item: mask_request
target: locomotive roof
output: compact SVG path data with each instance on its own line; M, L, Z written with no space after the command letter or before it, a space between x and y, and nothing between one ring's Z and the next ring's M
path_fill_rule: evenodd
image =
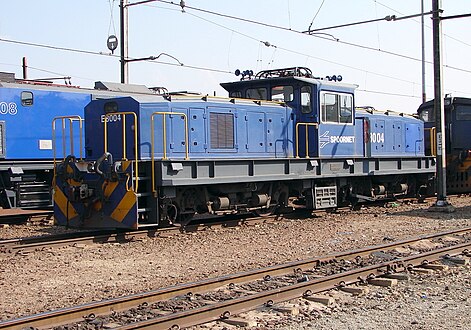
M143 85L123 84L116 83L100 82L102 81L95 82L95 88L85 88L77 86L72 86L39 82L10 82L0 81L0 87L9 88L14 88L26 90L33 90L56 91L76 93L97 94L105 94L116 95L116 93L124 94L128 93L132 94L136 93L137 94L150 95L155 94L154 92Z
M323 89L334 89L355 90L359 85L330 81L322 79L294 76L290 76L288 77L276 77L274 78L260 79L242 80L233 82L221 83L221 86L228 91L231 91L238 87L243 87L243 88L260 86L284 84L289 83L294 81L298 81L318 86Z
M459 97L448 97L446 98L445 99L445 104L444 102L445 107L448 107L455 104L470 105L471 105L471 98ZM434 99L433 99L424 103L419 106L418 111L419 112L424 109L434 107Z
M375 109L371 107L356 107L355 109L357 114L366 113L377 115L393 116L406 117L410 117L417 118L412 114L404 113L391 110L383 110L385 111Z

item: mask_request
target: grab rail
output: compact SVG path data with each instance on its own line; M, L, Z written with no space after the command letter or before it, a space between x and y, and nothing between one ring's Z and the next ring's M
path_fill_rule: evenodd
M429 128L425 128L425 131L430 130L430 138L431 152L431 156L436 156L437 154L437 149L436 132L436 127L433 127Z
M66 141L66 133L65 135L67 125L67 121L69 122L70 144L70 149L72 154L74 152L73 129L73 123L77 121L79 122L79 126L80 132L79 130L80 142L80 161L83 157L82 153L83 145L82 146L83 140L83 119L78 115L71 116L62 116L54 117L52 123L52 140L53 156L54 166L56 162L56 122L61 119L62 127L61 125L62 131L62 145L63 159L65 159L66 147L67 142Z
M122 115L123 117L121 121L122 125L122 132L123 154L122 161L128 161L127 157L126 146L126 115L132 115L134 120L134 149L135 153L134 157L135 167L135 183L133 191L137 194L138 188L138 147L137 143L138 139L138 126L137 117L136 113L132 112L112 112L105 114L104 123L104 149L105 155L108 151L108 134L107 128L108 118L114 115ZM126 186L127 191L131 191L127 188Z
M161 111L163 112L153 112L151 116L151 159L152 185L153 193L157 192L156 191L155 184L155 169L154 165L155 163L155 159L154 154L155 150L154 146L155 146L154 118L158 115L162 115L163 120L162 124L163 132L163 156L162 160L167 160L167 139L166 135L167 130L166 123L166 115L176 115L184 117L184 121L185 129L184 127L185 135L185 160L189 159L188 153L189 155L188 130L188 122L186 113L172 112Z
M308 131L308 127L311 126L318 128L318 123L310 123L300 122L296 124L296 158L300 158L299 155L299 127L301 126L305 126L305 133L306 137L305 138L306 150L306 154L305 158L310 158L309 155L309 146Z
M62 116L54 117L52 121L52 137L53 159L53 180L52 185L55 186L56 174L56 122L61 119L62 127L62 146L63 160L67 159L66 158L66 126L67 119L69 122L70 145L71 155L74 151L73 132L73 123L77 121L79 122L79 127L80 149L79 153L81 161L83 158L82 151L83 153L83 119L78 115L74 115L72 116Z

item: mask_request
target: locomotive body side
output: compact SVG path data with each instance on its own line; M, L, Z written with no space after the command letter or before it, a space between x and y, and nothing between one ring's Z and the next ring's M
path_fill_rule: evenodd
M108 151L116 157L122 158L125 151L127 159L135 159L133 140L134 134L126 134L125 147L123 150L122 125L126 121L125 127L132 127L134 114L137 121L138 152L137 157L141 160L151 160L151 148L155 158L168 158L172 159L245 158L271 158L288 157L293 155L292 126L293 121L291 108L275 103L260 105L242 100L234 104L228 100L218 99L203 101L199 98L183 97L176 97L169 101L162 97L128 97L111 100L99 100L90 103L85 109L86 123L85 127L87 160L95 160L105 153L104 141L95 137L104 135L104 121L107 121ZM108 116L105 108L117 110ZM115 136L121 136L121 138L111 138Z
M284 76L224 84L231 98L197 97L193 95L163 97L130 97L108 100L91 101L85 112L86 140L86 160L69 157L56 168L55 220L60 224L81 227L115 227L134 228L175 224L186 225L194 216L217 215L249 212L266 215L283 206L317 209L332 208L350 203L424 194L435 171L434 158L423 156L423 123L413 117L389 113L356 112L354 105L354 86L322 81L313 78ZM239 99L254 95L257 99Z
M37 86L29 84L21 84L0 82L0 175L2 179L0 193L0 205L4 208L39 208L52 206L51 187L54 153L53 149L51 123L54 117L72 115L83 115L83 108L92 98L90 92L77 92L74 88ZM72 151L69 146L57 152L56 156L61 158L71 153L79 154L79 144L77 144ZM70 131L69 126L66 130L60 131L56 137L69 139ZM74 137L78 141L80 133L77 126L71 130Z

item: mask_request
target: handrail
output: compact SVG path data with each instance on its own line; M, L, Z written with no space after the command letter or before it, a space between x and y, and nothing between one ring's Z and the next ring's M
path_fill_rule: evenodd
M151 159L152 185L153 193L157 192L156 191L155 184L155 169L154 165L155 163L154 150L155 152L154 144L155 140L154 136L155 134L154 129L154 117L157 115L162 115L163 120L162 124L163 128L163 156L162 160L168 160L166 151L167 143L166 133L167 129L166 124L166 115L176 115L184 117L185 133L185 160L189 159L188 153L189 155L188 131L188 121L186 113L172 112L161 111L163 112L153 112L151 115Z
M107 128L108 118L114 115L122 115L122 124L123 150L123 154L122 161L128 161L126 151L126 115L132 115L134 119L134 141L135 161L134 159L135 165L135 183L133 191L137 194L138 188L138 127L137 116L135 112L111 112L105 114L104 123L104 152L107 153L108 151L108 143ZM126 190L130 191L127 186L126 184Z
M318 123L314 123L298 122L296 125L296 158L300 158L299 155L299 127L301 126L305 126L305 133L306 137L305 138L306 150L306 154L305 158L310 158L309 155L309 148L308 131L308 127L311 126L318 128Z
M425 128L425 130L430 130L430 138L431 152L431 156L436 156L437 154L436 150L437 146L436 139L436 127L432 127L430 128Z
M83 119L78 115L73 115L71 116L62 116L54 117L52 123L52 130L53 158L55 164L56 158L56 121L61 120L62 126L62 151L64 155L63 160L67 157L65 156L66 146L66 137L65 133L66 127L66 120L68 120L70 124L69 123L70 135L70 148L72 154L74 150L73 133L73 122L78 121L79 125L80 133L79 131L80 139L80 161L83 157L82 152L83 152L82 147L83 131L82 133L83 125Z
M73 115L71 116L62 116L54 117L52 123L52 137L53 159L53 186L55 185L56 169L56 121L61 120L62 126L62 144L63 160L67 157L65 156L66 152L66 141L65 137L66 121L67 119L69 122L71 155L74 151L73 136L73 122L78 120L79 124L79 128L80 148L79 152L80 154L80 160L84 159L82 154L83 150L83 119L78 115Z

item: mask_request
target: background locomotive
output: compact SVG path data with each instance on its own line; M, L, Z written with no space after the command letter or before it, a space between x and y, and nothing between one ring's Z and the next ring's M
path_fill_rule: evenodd
M451 194L467 193L471 192L471 141L470 137L471 121L471 99L459 97L446 97L444 101L445 115L445 145L447 156L447 171L446 175L447 185L447 192ZM431 155L436 155L435 128L435 122L434 101L432 100L421 105L418 110L418 114L425 123L426 150L426 154Z
M45 82L16 79L12 73L0 73L0 207L5 208L39 208L52 207L52 200L51 187L52 183L54 150L52 140L51 123L55 117L68 116L74 115L83 117L84 108L92 99L111 97L135 92L152 93L143 86L134 86L96 82L96 89L87 89L71 86L54 84ZM71 132L68 119L64 124L68 127L61 128L64 123L60 120L55 123L58 142L64 138L68 140L70 134L75 135L75 140L79 140L79 126L76 122ZM76 143L72 152L68 143L65 148L56 149L56 157L61 158L68 154L79 152L80 143Z
M138 96L93 101L85 108L85 159L70 155L55 168L54 211L56 222L65 225L84 227L115 227L134 228L175 223L186 224L195 214L224 214L241 212L270 213L278 206L295 205L313 209L333 208L348 203L400 196L415 196L426 193L435 170L435 158L425 156L423 122L411 116L389 112L382 113L355 109L354 92L356 86L317 78L307 68L289 68L261 72L251 79L221 84L229 93L229 98L203 97L195 95Z

